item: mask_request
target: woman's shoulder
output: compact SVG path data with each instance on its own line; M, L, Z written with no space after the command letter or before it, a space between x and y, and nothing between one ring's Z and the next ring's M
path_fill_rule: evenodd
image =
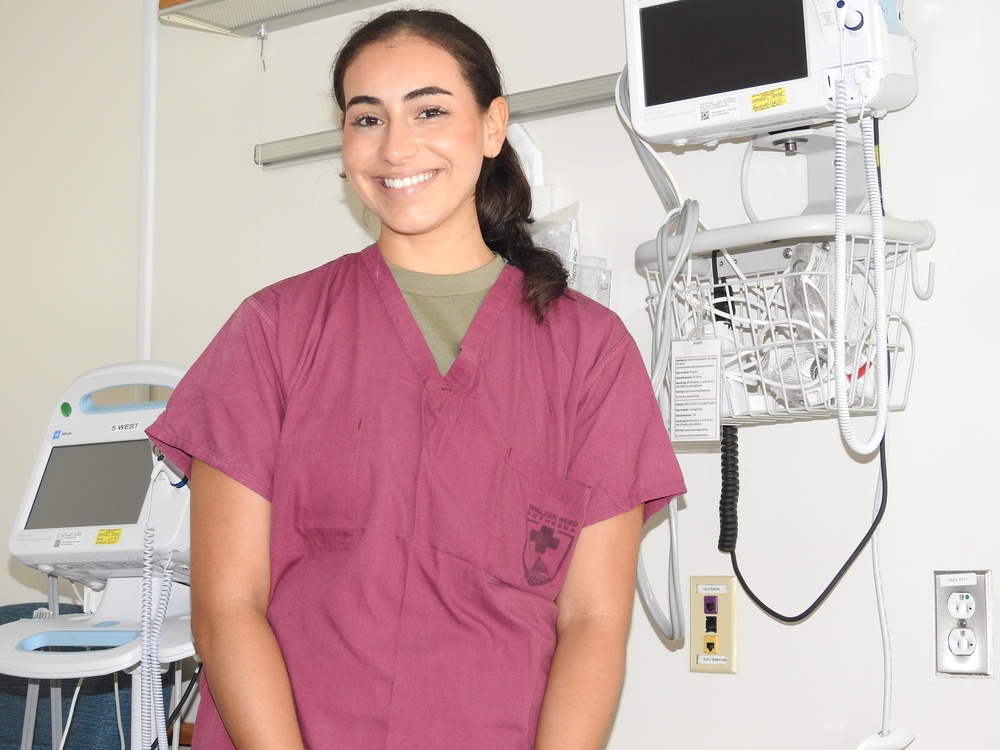
M536 332L536 343L547 342L538 348L549 351L557 358L564 359L573 371L588 379L607 366L640 356L635 341L622 320L615 312L587 296L575 291L568 291L554 301L541 324L533 324Z
M629 335L624 323L614 311L589 297L572 289L567 289L551 306L543 324L551 327L561 335L576 335L592 339L612 338L619 339Z
M354 286L357 274L362 268L362 258L371 248L362 251L345 254L320 266L275 282L255 292L247 298L246 304L259 309L271 310L291 304L315 304L318 300L334 291Z

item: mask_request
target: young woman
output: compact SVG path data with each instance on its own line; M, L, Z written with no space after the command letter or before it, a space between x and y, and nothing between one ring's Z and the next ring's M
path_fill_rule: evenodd
M333 85L343 124L343 166L348 183L381 224L377 244L259 292L245 301L191 369L148 434L191 477L193 629L207 679L194 735L197 748L463 748L597 748L602 742L620 692L641 522L685 488L637 349L616 315L567 289L557 257L532 245L527 229L531 193L506 136L507 110L495 61L483 38L448 14L429 11L389 11L354 32L334 62Z

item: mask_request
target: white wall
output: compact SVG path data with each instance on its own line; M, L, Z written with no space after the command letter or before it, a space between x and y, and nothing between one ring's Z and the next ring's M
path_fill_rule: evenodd
M890 504L881 535L883 573L894 652L893 721L917 734L916 748L950 747L959 731L965 747L990 747L1000 734L994 715L1000 695L996 680L948 680L934 677L933 570L997 568L1000 507L988 475L998 406L985 382L990 371L993 303L986 264L969 265L963 253L988 259L999 150L988 134L998 115L993 77L1000 60L987 35L1000 21L993 0L970 0L959 15L947 0L908 0L907 25L918 42L921 88L916 103L883 123L881 151L887 208L900 218L929 218L937 228L935 296L906 308L920 347L909 407L892 418L889 444ZM0 500L0 529L11 523L51 408L65 384L90 367L134 357L141 9L133 0L95 3L5 3L5 43L1 45L0 188L2 383L7 402L0 430L4 491ZM154 357L189 364L242 297L267 283L360 247L370 238L331 161L263 172L252 164L253 144L326 129L331 124L325 77L333 53L358 14L274 33L265 45L266 73L256 43L171 28L161 28ZM882 669L873 584L866 554L817 614L799 626L781 626L740 596L740 672L736 677L690 674L687 650L667 647L654 635L641 608L636 610L624 696L608 747L621 748L851 749L881 726ZM833 421L742 430L741 566L763 599L789 614L804 609L834 573L868 524L876 467L847 459ZM607 257L615 273L613 304L646 349L645 285L632 269L633 248L655 234L662 211L613 111L601 110L529 124L561 206L578 200L585 253ZM511 92L617 71L624 61L621 7L617 0L509 0L505 3L439 2L487 33L504 67ZM683 454L681 460L690 488L681 513L682 575L730 574L729 559L717 551L718 454ZM704 221L713 226L744 222L737 186L740 146L667 157L685 195L700 200ZM44 582L8 557L0 570L0 602L41 598ZM644 552L660 590L667 528L663 522L649 532Z
M4 23L13 31L0 49L0 195L0 388L4 401L0 431L0 474L3 478L0 506L4 558L0 566L0 601L38 601L45 582L6 554L6 540L50 415L62 390L79 374L108 363L134 359L138 224L139 124L138 105L141 89L141 6L136 3L7 3L3 4Z

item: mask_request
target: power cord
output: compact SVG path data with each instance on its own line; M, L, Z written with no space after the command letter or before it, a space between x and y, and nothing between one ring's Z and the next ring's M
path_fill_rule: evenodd
M800 622L808 618L826 600L861 553L876 531L885 513L888 498L887 479L887 466L884 437L879 449L881 488L881 500L873 521L862 539L834 577L815 601L800 614L792 616L782 614L767 605L755 594L746 581L738 565L736 550L738 524L737 511L739 492L738 465L738 440L736 427L727 425L722 427L722 489L720 503L720 529L719 550L730 554L734 573L748 597L765 613L778 621L789 624Z

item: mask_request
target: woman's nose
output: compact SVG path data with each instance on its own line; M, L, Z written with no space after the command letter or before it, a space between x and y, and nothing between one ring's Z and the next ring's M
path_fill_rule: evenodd
M407 123L396 120L387 124L384 131L384 137L382 142L381 153L382 158L389 163L397 164L405 161L416 153L416 138Z

